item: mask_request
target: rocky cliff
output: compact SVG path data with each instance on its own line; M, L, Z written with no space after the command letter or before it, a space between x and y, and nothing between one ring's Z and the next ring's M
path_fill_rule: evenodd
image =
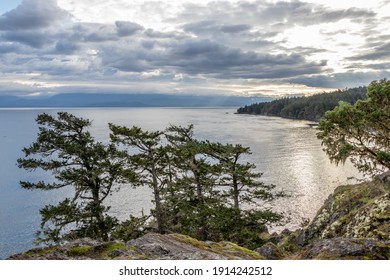
M211 260L220 259L379 259L390 260L390 175L370 182L354 185L340 186L330 195L313 220L306 226L294 232L286 230L279 234L263 234L264 245L254 251L249 250L229 242L202 242L187 236L176 234L162 235L151 233L126 243L115 241L103 243L88 239L77 240L62 246L57 246L30 250L24 253L12 256L8 259L143 259L207 259Z

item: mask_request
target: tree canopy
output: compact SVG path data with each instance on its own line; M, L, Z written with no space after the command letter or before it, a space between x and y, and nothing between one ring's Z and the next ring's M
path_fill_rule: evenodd
M353 105L346 102L340 102L338 106L331 111L327 112L324 120L320 121L319 128L318 138L322 140L325 152L329 155L330 159L336 163L344 163L348 157L360 171L369 174L374 174L390 170L390 81L384 79L379 81L375 81L370 84L367 90L367 99L358 101Z
M68 186L73 188L73 197L65 199L57 205L48 205L41 209L43 236L42 241L52 241L57 242L63 239L70 239L82 237L91 237L103 240L108 240L108 235L116 223L116 219L106 214L109 208L102 203L114 190L123 177L122 163L118 161L117 152L113 145L107 145L96 141L86 129L92 124L89 120L76 117L66 112L59 112L56 117L45 113L38 116L36 121L39 125L39 131L37 139L30 147L24 148L25 158L18 159L19 167L29 170L42 169L51 173L54 177L54 182L21 182L21 186L26 189L32 189L49 190L63 188Z
M41 209L43 236L40 241L55 242L83 237L107 240L113 237L123 239L139 236L145 228L162 233L171 232L186 234L199 239L216 241L227 240L243 245L255 247L261 243L260 233L267 230L268 225L282 221L283 215L265 207L264 203L280 197L283 193L274 191L275 185L267 185L260 181L262 174L254 171L256 166L242 160L242 155L250 155L250 149L239 144L225 144L195 139L193 125L185 126L172 125L163 131L145 131L139 127L129 127L108 124L111 131L109 145L96 141L87 130L92 123L88 120L76 117L68 113L60 112L56 117L46 114L39 115L37 121L40 126L37 139L30 147L24 148L25 157L18 160L19 167L29 170L40 168L51 173L55 182L21 182L22 188L48 190L69 187L73 188L73 197L65 199L57 205L48 205ZM150 187L153 193L153 208L150 216L134 217L120 223L116 218L108 215L109 206L104 203L106 198L118 188L129 185L135 188Z

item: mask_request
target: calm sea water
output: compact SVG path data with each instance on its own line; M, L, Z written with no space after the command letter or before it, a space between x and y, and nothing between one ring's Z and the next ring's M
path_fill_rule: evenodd
M354 182L347 178L353 177L360 178L359 173L349 164L337 167L330 163L315 135L316 131L308 122L287 120L280 118L234 114L235 108L126 108L100 109L63 109L77 116L93 120L92 134L99 140L108 141L108 123L131 126L136 125L148 130L164 130L169 124L182 125L195 124L195 137L225 143L238 143L251 148L252 154L245 159L256 164L258 171L263 173L263 182L275 184L279 190L290 192L292 196L273 203L274 210L286 213L292 220L284 227L296 229L304 219L312 218L323 202L337 185ZM43 112L54 114L62 109L7 109L0 112L0 260L12 254L26 250L34 246L33 241L40 224L39 209L48 204L55 204L70 193L70 188L57 191L30 191L22 189L19 185L19 180L41 180L50 177L41 171L27 172L16 167L16 160L23 155L21 150L35 140L38 128L35 122L36 115ZM112 205L111 214L122 220L126 219L130 214L137 215L143 211L147 213L151 206L151 191L147 188L134 189L125 185L121 190L110 197L108 203Z

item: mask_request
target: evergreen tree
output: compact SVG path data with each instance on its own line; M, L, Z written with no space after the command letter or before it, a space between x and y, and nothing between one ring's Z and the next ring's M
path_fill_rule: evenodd
M72 239L82 237L89 237L102 240L108 240L110 231L118 221L106 213L110 209L103 204L104 200L115 190L115 183L121 182L123 173L122 165L117 156L117 151L113 145L106 145L95 140L86 129L92 124L89 120L76 117L66 112L59 112L56 117L45 113L38 116L36 121L40 125L37 140L29 147L24 148L25 158L18 159L19 167L29 170L42 169L54 175L54 182L21 182L21 186L26 189L52 190L71 186L74 190L73 198L67 198L57 205L47 205L40 212L42 216L41 226L44 236L40 241L51 242L58 242L64 239Z
M161 198L161 192L167 183L166 170L168 163L166 150L164 148L161 144L161 137L163 133L158 131L154 132L143 131L141 128L134 126L131 128L110 124L109 126L112 132L110 136L113 142L122 144L127 149L126 156L129 161L129 170L134 170L137 174L137 180L132 180L133 185L138 186L149 186L153 191L155 208L152 214L155 216L157 224L157 229L159 233L164 233L165 229Z
M282 221L283 215L275 212L264 206L264 202L269 202L286 195L282 192L273 192L276 186L264 184L260 179L262 174L255 171L255 165L248 162L242 162L242 157L251 153L249 147L244 147L240 144L236 145L229 144L213 143L208 142L209 154L217 160L220 172L218 181L219 191L219 197L226 198L219 204L215 206L215 215L210 220L211 228L210 232L215 234L214 238L218 240L229 240L244 246L255 247L261 245L262 241L260 237L260 233L267 230L267 226L274 223Z
M213 143L207 142L210 150L210 155L217 159L219 163L221 175L220 174L219 185L228 190L222 192L233 201L233 208L241 209L241 203L251 204L255 204L260 201L270 201L276 198L284 195L282 192L272 193L272 190L276 187L273 185L267 185L260 181L262 174L254 171L256 167L255 165L248 162L242 163L240 161L242 156L251 154L249 147L244 147L240 144L236 145L229 144Z
M367 91L367 99L358 101L353 105L346 102L342 102L334 109L326 113L326 118L320 122L318 136L325 147L325 151L336 164L345 162L349 157L356 167L363 172L373 174L390 170L390 81L384 79L379 81L375 81L370 84Z
M186 127L171 125L166 131L166 137L170 146L172 162L175 169L175 181L171 186L174 192L183 198L179 201L176 200L180 214L180 222L185 232L198 232L196 237L204 240L208 240L208 220L213 209L220 199L216 197L215 187L218 176L217 168L211 161L207 154L207 144L194 138L193 124ZM168 200L173 198L176 196L170 196Z
M331 110L336 107L339 101L343 101L353 103L358 100L366 98L366 87L354 88L334 91L334 92L318 94L304 97L293 97L280 99L269 102L257 103L237 109L237 113L242 114L255 114L277 116L294 119L303 119L313 121L318 121L322 119L326 111Z

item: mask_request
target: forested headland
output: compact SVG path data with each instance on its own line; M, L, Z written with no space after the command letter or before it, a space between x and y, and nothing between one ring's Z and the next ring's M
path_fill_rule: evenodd
M303 97L288 97L268 102L255 103L247 106L241 107L237 110L237 114L249 114L273 116L277 116L285 118L305 120L314 121L318 121L324 117L326 112L334 109L340 101L344 101L353 104L358 100L365 99L366 97L367 87L357 87L348 89L333 91L335 92L324 93Z

